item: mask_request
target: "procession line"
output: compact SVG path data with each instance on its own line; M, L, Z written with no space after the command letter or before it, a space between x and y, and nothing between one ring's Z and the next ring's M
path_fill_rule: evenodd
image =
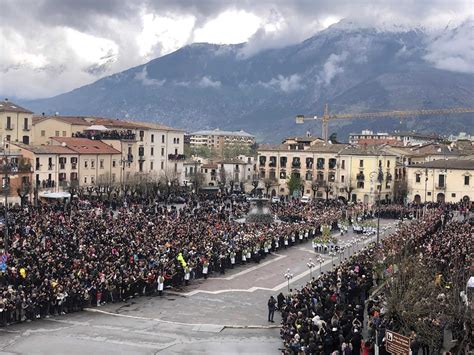
M246 269L240 272L235 274L228 277L213 277L209 279L216 280L225 280L229 281L232 280L237 277L241 276L250 272L256 270L269 264L282 259L283 258L287 257L287 255L283 255L274 253L271 254L276 256L278 256L277 257L271 260L266 261L260 264Z
M236 329L269 329L280 328L280 325L226 325L215 324L203 323L187 323L174 321L164 320L163 319L146 317L121 314L110 312L103 310L89 308L85 308L84 311L89 312L95 313L99 313L111 316L126 318L141 320L156 321L154 322L185 326L199 327L201 326L218 327Z

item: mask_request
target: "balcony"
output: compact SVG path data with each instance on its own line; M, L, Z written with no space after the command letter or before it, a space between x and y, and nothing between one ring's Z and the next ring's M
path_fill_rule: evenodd
M301 164L299 163L292 163L292 168L295 169L299 169L301 168Z
M71 163L71 168L72 170L76 170L77 168L77 163Z
M435 188L439 190L445 190L446 188L446 184L439 184L439 183L435 185Z
M358 173L356 177L357 181L364 181L365 179L365 177L363 173Z
M29 131L32 129L28 126L23 126L23 131Z
M144 161L145 160L145 156L143 155L139 155L138 160L140 161Z
M10 124L11 125L6 125L5 130L9 131L13 131L15 129L14 125Z
M168 154L168 159L171 160L175 160L179 161L187 159L186 158L184 154Z

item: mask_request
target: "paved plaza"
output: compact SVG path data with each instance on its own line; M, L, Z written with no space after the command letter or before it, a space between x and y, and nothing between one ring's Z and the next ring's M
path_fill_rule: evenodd
M139 297L125 303L110 304L78 313L10 326L0 330L0 354L48 354L52 353L75 354L108 354L112 353L129 354L276 354L282 345L279 335L280 314L275 313L275 324L267 323L267 298L287 290L287 282L283 275L289 269L293 276L290 287L299 288L310 279L310 271L307 266L310 257L316 264L311 276L319 275L319 256L312 248L312 243L308 241L286 249L282 249L262 260L260 264L253 263L227 271L225 275L216 274L207 280L195 280L182 290L166 291L163 296ZM322 271L330 270L332 263L338 264L340 259L348 256L374 240L374 236L352 246L344 255L333 257L323 254ZM387 235L393 229L394 221L383 220L381 224ZM355 236L351 232L342 237L343 244Z

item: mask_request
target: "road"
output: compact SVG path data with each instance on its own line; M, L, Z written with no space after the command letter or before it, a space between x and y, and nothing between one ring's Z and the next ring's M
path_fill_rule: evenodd
M207 280L195 280L180 292L166 291L163 296L145 297L136 298L126 303L111 304L78 313L10 326L0 330L0 354L108 354L112 353L131 354L276 354L282 345L279 335L280 314L275 313L275 324L267 322L267 309L266 302L270 295L276 296L279 292L286 292L287 282L283 275L289 270L294 276L290 282L290 287L299 288L311 278L307 263L310 257L317 265L312 271L313 277L319 274L318 255L312 249L311 241L290 248L281 250L264 259L261 263L239 267ZM333 260L338 265L339 259L325 255L321 267L323 272L331 269ZM355 245L345 253L345 257L368 244L370 239ZM353 233L347 233L342 239L343 243L354 238ZM393 225L393 221L382 221L380 226Z

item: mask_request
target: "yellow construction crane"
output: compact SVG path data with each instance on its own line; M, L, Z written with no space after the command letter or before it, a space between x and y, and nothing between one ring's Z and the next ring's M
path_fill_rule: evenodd
M322 138L327 143L329 138L328 131L329 121L335 120L348 119L371 118L379 118L396 116L397 117L405 117L425 115L453 114L474 113L474 108L459 108L443 109L421 110L397 111L374 112L366 113L352 113L334 114L330 114L328 104L325 105L324 113L322 117L315 116L311 117L306 117L303 115L296 115L296 124L302 124L306 121L313 120L322 120Z

